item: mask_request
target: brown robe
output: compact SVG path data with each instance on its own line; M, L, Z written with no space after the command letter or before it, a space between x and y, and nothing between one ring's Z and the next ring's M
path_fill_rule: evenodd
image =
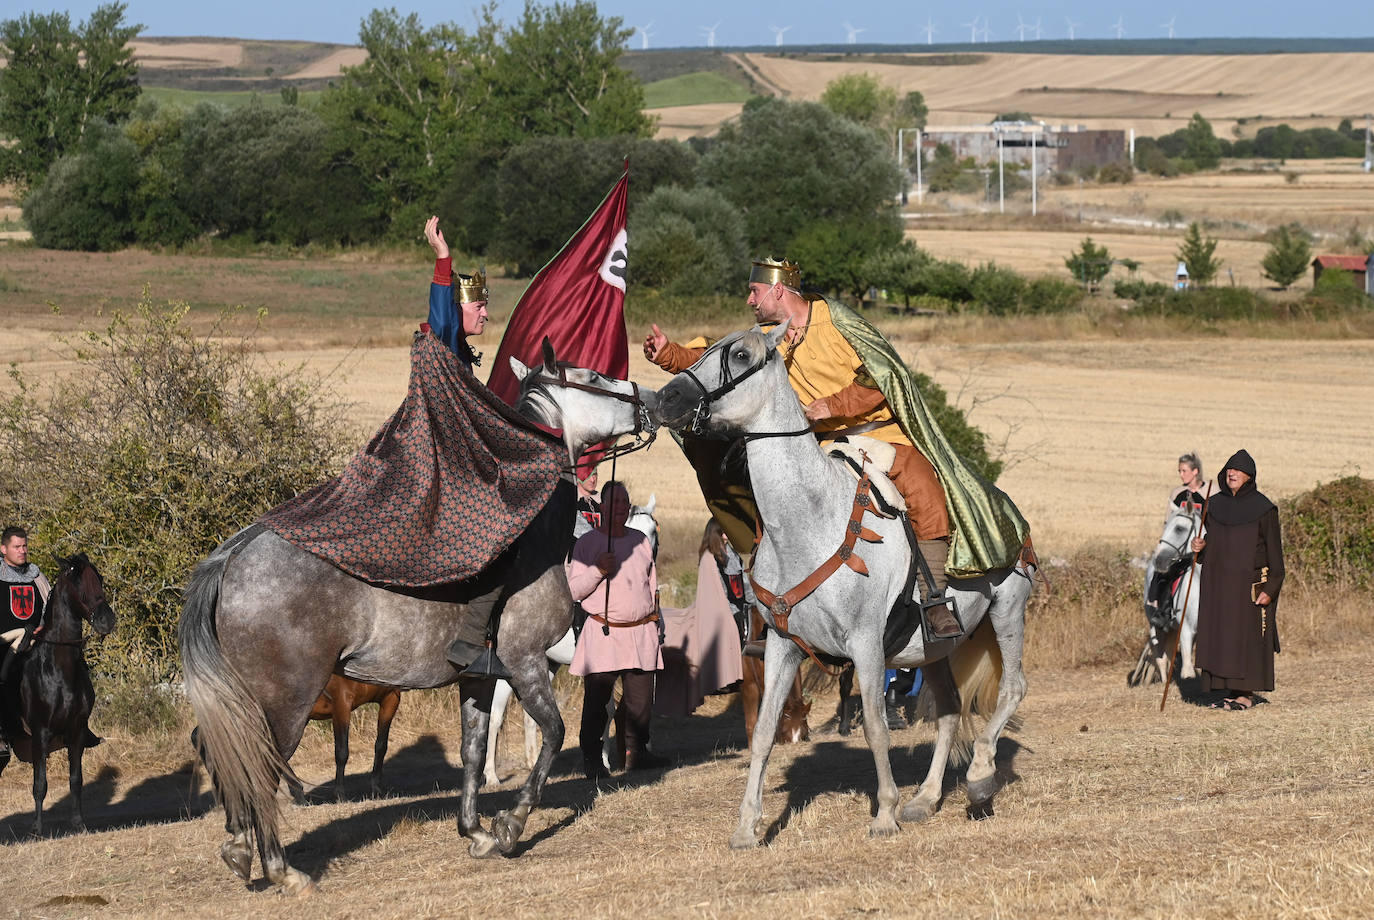
M1232 525L1211 520L1207 521L1206 545L1198 560L1202 562L1196 657L1203 691L1266 691L1274 689L1274 656L1279 650L1276 616L1278 597L1285 575L1277 507L1270 506L1258 519ZM1263 566L1268 566L1267 579L1261 587L1273 599L1264 613L1251 600L1251 586L1260 579Z

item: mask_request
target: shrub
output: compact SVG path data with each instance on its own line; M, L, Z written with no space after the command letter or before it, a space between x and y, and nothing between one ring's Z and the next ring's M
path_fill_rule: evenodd
M1310 491L1279 503L1286 569L1297 579L1314 583L1333 582L1339 585L1367 588L1374 586L1374 481L1356 476L1348 476L1316 487Z
M1022 293L1022 305L1026 312L1037 314L1065 313L1076 309L1082 301L1085 292L1077 285L1048 277L1040 277L1029 282Z
M1065 266L1079 283L1093 289L1110 271L1112 264L1111 255L1105 246L1095 245L1090 237L1085 237L1081 243L1080 248L1065 259Z
M860 271L868 283L888 292L889 297L900 296L907 307L911 307L911 298L922 291L920 275L921 271L930 261L930 256L918 248L909 240L902 240L899 244L872 254L865 261Z
M0 408L0 517L25 523L42 553L52 556L86 550L102 573L120 624L96 649L92 664L96 669L118 674L131 667L166 678L174 672L180 589L194 564L219 542L269 508L326 477L343 453L345 433L341 417L322 403L320 381L292 372L264 372L244 341L225 343L227 318L200 339L185 327L186 304L154 305L146 295L131 314L117 313L104 330L85 334L70 350L80 370L37 393L13 370L20 392Z
M919 273L921 292L955 303L965 303L972 299L970 284L970 272L962 263L942 260L931 260Z
M1129 162L1121 161L1104 165L1097 173L1097 180L1101 183L1128 184L1133 182L1135 173Z
M1176 253L1178 260L1184 263L1193 284L1203 286L1213 280L1223 264L1214 254L1219 240L1213 237L1204 237L1197 221L1191 223Z
M93 136L81 153L62 157L55 161L41 184L24 199L24 216L38 246L54 249L96 251L110 251L121 248L134 240L133 207L139 172L138 154L134 144L115 129L97 130L92 126Z
M996 266L993 261L976 267L970 277L970 291L973 301L992 315L1007 315L1017 311L1026 285L1025 280L1013 270Z
M1127 280L1117 280L1113 286L1113 291L1116 296L1138 301L1163 298L1172 288L1164 283Z
M1279 226L1270 236L1270 248L1262 260L1263 275L1285 289L1295 281L1304 276L1313 257L1307 233L1299 224Z
M950 442L952 447L982 475L991 482L995 482L1003 468L1004 463L989 456L986 434L970 423L962 409L949 402L946 391L929 376L913 369L913 376L934 421Z
M740 288L747 261L743 222L737 210L719 193L710 189L686 190L674 184L658 188L631 212L629 226L633 241L634 258L629 281L676 295L708 294Z

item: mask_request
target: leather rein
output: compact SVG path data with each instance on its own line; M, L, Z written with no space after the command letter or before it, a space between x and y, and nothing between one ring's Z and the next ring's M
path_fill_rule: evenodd
M603 459L613 459L649 447L656 438L656 430L650 430L645 434L651 421L648 408L640 395L640 389L635 381L629 381L633 393L627 394L570 380L567 376L567 366L559 365L557 376L541 376L535 383L540 386L556 386L561 388L578 390L614 399L631 404L636 410L632 442L627 445L615 444L603 453ZM568 472L575 470L575 464Z

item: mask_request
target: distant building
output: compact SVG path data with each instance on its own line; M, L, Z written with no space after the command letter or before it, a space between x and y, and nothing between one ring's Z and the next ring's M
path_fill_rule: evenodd
M1048 125L1037 122L995 122L990 124L967 126L943 126L926 129L921 134L921 148L928 161L940 144L948 145L959 159L971 157L980 164L997 163L999 139L1005 164L1031 164L1034 156L1037 175L1042 178L1057 173L1065 173L1087 167L1098 168L1114 163L1128 163L1126 131L1090 129L1080 125Z
M1337 269L1349 272L1353 277L1357 289L1363 291L1367 294L1374 295L1374 253L1367 255L1319 255L1312 262L1314 288L1326 269Z

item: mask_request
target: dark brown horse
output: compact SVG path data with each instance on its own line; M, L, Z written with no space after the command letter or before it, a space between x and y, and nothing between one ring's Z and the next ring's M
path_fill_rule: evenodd
M377 727L372 770L370 776L372 796L380 796L383 763L389 742L390 727L399 706L401 691L397 688L369 683L334 674L312 708L308 718L313 721L331 720L333 730L336 771L334 787L336 801L344 802L344 777L349 755L351 713L365 704L378 704ZM303 789L292 775L288 781L294 799L299 803L304 801Z
M47 791L47 755L65 746L68 750L69 786L72 802L71 826L77 830L85 829L82 811L82 759L89 737L88 721L94 702L94 692L83 652L82 620L90 623L97 634L108 635L115 626L115 613L107 601L101 576L83 553L59 560L59 570L32 647L18 664L17 692L18 712L27 727L27 733L12 732L10 743L17 758L33 765L34 835L42 834L42 809ZM8 754L0 758L0 773L9 761Z
M775 742L784 744L809 740L809 728L807 719L812 705L803 698L800 670L795 676L781 715L775 735ZM764 683L764 661L744 654L742 658L742 678L740 688L741 707L744 715L747 739L751 744ZM762 618L756 609L751 609L751 636L762 636L764 626Z

